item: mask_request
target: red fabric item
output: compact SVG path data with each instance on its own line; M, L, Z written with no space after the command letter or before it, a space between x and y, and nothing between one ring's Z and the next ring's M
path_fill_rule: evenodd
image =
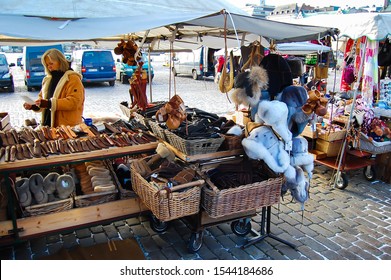
M222 56L221 55L218 59L218 67L217 71L220 72L221 72L225 61L225 58Z

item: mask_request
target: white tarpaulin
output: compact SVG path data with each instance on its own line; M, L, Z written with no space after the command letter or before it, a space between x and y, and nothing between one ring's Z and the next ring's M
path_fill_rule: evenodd
M305 55L313 53L317 53L328 52L332 50L331 47L319 44L315 44L308 42L294 42L292 43L281 43L276 45L276 52L277 52L283 55Z
M194 46L193 49L201 44L212 47L223 46L224 30L224 24L227 24L226 35L228 39L228 46L233 47L238 46L238 38L244 43L252 43L257 36L261 36L278 41L303 41L324 36L330 32L329 28L278 23L245 15L243 11L222 0L211 1L207 0L161 0L157 1L147 0L85 0L71 1L59 0L44 1L24 0L18 1L0 0L0 44L39 43L74 41L116 42L131 37L140 41L149 29L146 40L147 44L154 40L155 46L169 45L169 38L175 38L175 44L181 41L189 47ZM228 13L220 13L224 8Z
M391 35L391 13L354 13L352 14L345 14L315 15L297 19L293 18L273 16L269 16L268 19L281 22L287 22L295 24L302 24L316 26L331 27L339 29L340 33L339 34L340 37L344 36L353 39L357 39L363 36L367 36L369 39L378 41L384 39L389 35Z

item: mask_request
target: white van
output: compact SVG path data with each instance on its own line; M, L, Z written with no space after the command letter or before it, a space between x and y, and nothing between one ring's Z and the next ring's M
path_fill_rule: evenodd
M214 64L215 66L214 59L215 53L219 49L214 49L203 46L195 50L186 52L177 52L173 58L173 65L171 70L174 75L182 74L185 75L191 75L195 80L210 76L214 77L215 73Z

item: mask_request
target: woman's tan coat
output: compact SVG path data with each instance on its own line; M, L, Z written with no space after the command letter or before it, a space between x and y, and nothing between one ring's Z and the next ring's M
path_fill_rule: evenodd
M56 127L60 125L68 125L73 126L82 123L82 118L84 106L85 94L84 87L81 81L81 75L71 70L67 70L58 83L51 99L51 127ZM42 81L42 88L39 94L39 98L48 99L48 89L52 76L47 75ZM43 119L45 109L41 109Z

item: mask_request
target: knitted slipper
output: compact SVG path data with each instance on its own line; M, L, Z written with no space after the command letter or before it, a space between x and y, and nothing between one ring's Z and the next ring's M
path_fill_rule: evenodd
M21 179L15 182L15 188L18 195L20 205L23 207L26 207L31 205L32 201L32 195L29 188L29 179L27 178L21 178Z
M56 183L56 188L58 196L61 199L67 199L73 193L75 189L75 185L74 180L72 176L68 174L63 174L58 177Z
M58 176L61 176L56 172L52 172L46 175L43 181L43 190L48 194L52 194L55 192L56 188L56 182L58 178Z
M34 173L36 174L32 174L29 179L29 186L35 200L37 204L41 204L49 202L48 201L48 195L43 189L43 182L44 178L43 177L40 173Z

